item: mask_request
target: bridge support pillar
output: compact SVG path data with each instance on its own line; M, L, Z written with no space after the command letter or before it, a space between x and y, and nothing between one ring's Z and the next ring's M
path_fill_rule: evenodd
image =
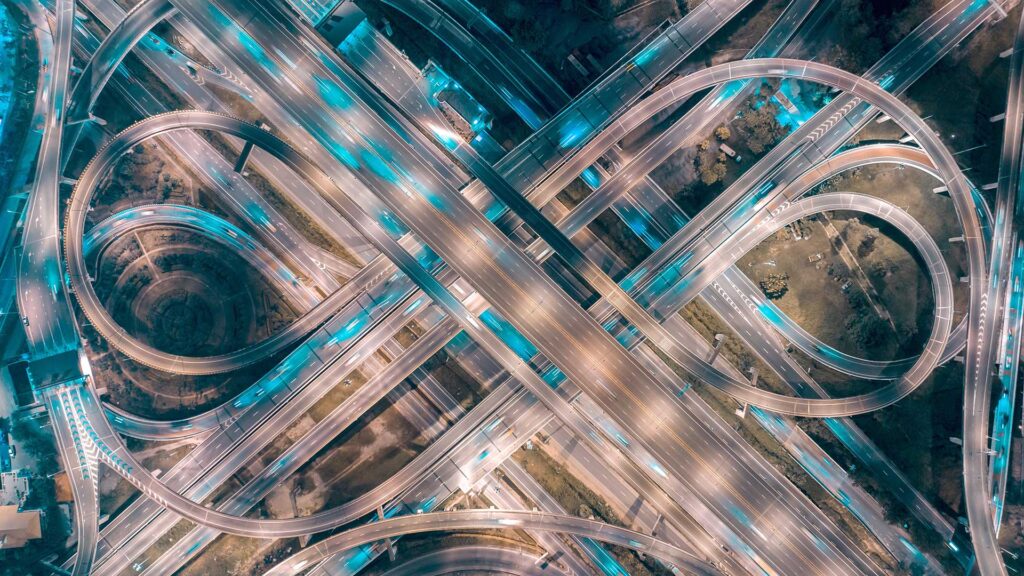
M709 353L707 360L708 364L713 364L715 361L720 351L721 346L725 339L725 334L716 334L714 340L711 351Z
M748 403L743 403L742 408L735 410L735 414L741 418L745 418L747 414L749 407ZM758 372L756 368L751 368L750 371L751 376L750 385L755 388L758 380Z
M989 0L989 4L993 6L997 13L997 17L992 20L993 23L998 22L1007 17L1007 13L998 0Z
M651 537L656 537L659 529L664 519L663 515L659 513L652 527L651 532Z
M390 537L385 540L387 548L390 562L395 562L397 555L397 551L394 542ZM383 505L379 504L377 508L378 520L384 520L384 514Z
M241 174L243 173L247 164L249 158L254 147L253 143L247 140L234 166L234 172Z
M66 126L72 126L89 122L95 122L101 126L106 126L108 121L91 113L87 117L75 119L72 119L66 122Z
M50 562L44 560L40 560L39 563L48 570L52 573L61 576L72 576L71 573L65 570L60 567L55 565Z

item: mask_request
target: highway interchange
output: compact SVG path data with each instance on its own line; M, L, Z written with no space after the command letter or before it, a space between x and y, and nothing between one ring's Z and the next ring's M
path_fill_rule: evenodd
M896 97L954 46L1012 4L954 0L941 7L862 77L800 57L801 30L834 3L793 0L746 59L669 75L749 2L710 0L650 36L574 99L467 0L386 2L439 36L534 133L501 158L447 131L432 95L402 87L422 80L396 50L349 63L287 4L249 0L144 0L126 14L113 1L85 0L81 4L114 31L102 42L77 22L74 0L55 0L54 60L49 64L46 117L17 257L17 305L25 330L31 374L49 411L75 496L76 555L64 566L75 574L116 574L130 566L150 574L173 573L222 533L264 539L334 533L277 564L269 573L339 573L357 550L369 560L388 549L375 544L419 531L519 528L558 548L543 532L565 533L591 555L556 565L553 570L601 569L601 542L639 550L685 573L883 573L869 556L692 394L672 364L744 405L796 455L827 455L786 416L825 418L845 445L863 457L916 516L953 546L951 522L932 507L847 417L887 408L913 392L943 363L964 355L964 484L974 563L982 575L1007 573L996 537L1003 509L1010 430L990 431L992 386L999 385L996 421L1014 407L1021 321L1020 159L1022 50L1014 48L999 182L991 209L929 124ZM800 218L834 210L870 213L908 237L930 278L934 303L932 331L918 356L882 363L838 353L773 306L734 264L765 238ZM271 337L222 356L171 355L146 344L120 327L93 289L89 263L113 238L166 225L194 230L242 256L301 311L297 319ZM380 487L336 508L289 519L253 518L248 511L376 404L441 350L461 347L460 362L494 383L483 400L467 412L430 378L421 381L454 420L424 451ZM762 78L796 79L829 86L840 93L691 219L682 213L647 174L709 127ZM610 499L635 493L664 527L654 535L566 515L549 500L541 511L516 510L517 501L495 496L500 509L435 511L461 490L492 482L495 469L516 478L511 454L534 435L554 427L584 455L601 454ZM174 374L207 375L236 370L276 355L282 360L271 372L224 404L173 422L140 417L101 401L79 333L85 321L113 347L144 366ZM968 256L969 305L956 323L952 278L941 248L911 215L882 199L850 193L804 195L835 174L869 164L899 164L935 176L952 199ZM189 159L252 233L199 208L170 205L135 206L92 224L90 208L118 159L152 138ZM215 131L254 145L253 164L270 171L361 264L310 246L224 158L191 130ZM730 364L709 359L709 346L676 313L698 297L729 323L747 325L743 339L797 394L788 396L754 386ZM371 374L354 394L217 507L202 503L358 365ZM59 184L103 90L119 90L145 119L108 139L78 175L62 222ZM274 128L265 128L231 117L174 53L152 44L150 29L167 19L231 74L204 68L197 76L245 94ZM616 282L614 260L586 228L608 209L645 230L651 256ZM854 494L849 507L899 561L939 570L886 523L872 497L827 474L815 478L835 496ZM432 573L432 562L515 573L537 573L538 555L484 547L428 556L393 573ZM814 360L843 373L884 383L867 394L833 399L779 346L780 335ZM114 72L133 49L167 86L180 87L196 111L166 111L135 83L127 83ZM127 449L123 437L197 442L189 456L157 476ZM98 463L125 477L143 495L100 528ZM706 90L711 93L638 152L624 157L616 145L648 120ZM839 149L879 113L901 126L914 144L882 143ZM149 566L135 561L181 518L198 525ZM594 192L572 209L555 207L558 192L581 175ZM549 271L552 264L581 280L594 298L585 304ZM411 346L397 345L395 335L413 319L426 330ZM87 64L71 88L72 50ZM377 349L392 352L386 366L367 364Z

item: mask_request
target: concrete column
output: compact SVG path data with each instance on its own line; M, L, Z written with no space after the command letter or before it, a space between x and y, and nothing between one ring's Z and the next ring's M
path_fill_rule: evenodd
M709 364L713 364L717 357L720 351L721 346L725 339L725 334L716 334L714 340L711 351L709 353L707 361Z
M245 168L254 146L252 142L247 141L244 146L234 167L234 172L241 174L244 172Z

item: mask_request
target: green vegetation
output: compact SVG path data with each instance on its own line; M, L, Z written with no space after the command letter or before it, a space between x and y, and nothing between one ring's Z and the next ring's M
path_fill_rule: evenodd
M788 128L780 123L777 117L780 109L771 99L776 83L765 82L739 105L735 116L727 124L719 125L693 149L686 148L677 152L664 164L652 172L652 176L665 190L674 191L673 198L686 214L696 214L722 192L742 171L738 163L730 161L722 146L730 146L740 153L734 159L756 160L788 134ZM694 171L689 171L690 157Z
M862 349L871 351L881 349L889 343L892 336L891 330L886 322L873 313L863 292L857 291L850 291L848 300L853 314L846 317L844 325L848 333L855 343Z
M837 12L835 28L836 34L835 43L827 57L833 65L853 71L861 72L871 67L883 54L882 42L875 33L875 21L871 4L863 0L840 0Z
M873 65L915 27L944 3L940 0L840 0L832 29L832 46L825 52L824 62L861 74Z
M699 152L695 160L695 163L702 182L706 185L711 185L716 183L723 179L727 172L727 157L725 153L710 148L710 144L708 140L704 140L698 146Z
M107 388L107 399L116 405L130 412L145 416L168 419L183 417L218 404L240 392L269 371L283 358L284 352L231 373L197 377L172 374L151 369L132 360L123 354L110 348L107 342L88 324L82 326L87 344L86 348L94 375Z
M129 331L159 349L197 355L233 350L272 334L293 320L297 313L276 292L256 269L218 243L191 231L161 228L144 230L111 243L101 255L96 274L97 292L108 304L112 317ZM226 374L194 377L171 374L146 368L117 352L87 324L82 328L90 344L88 348L93 369L108 390L111 401L132 412L160 417L185 414L191 409L210 405L231 395L260 377L275 359L269 358L255 366ZM177 276L174 284L154 282L166 273Z
M770 98L774 90L772 84L764 83L758 91L746 100L733 124L748 149L755 155L760 155L769 149L788 134L788 130L778 122L779 107Z
M875 359L894 359L904 350L912 354L920 331L917 326L920 311L931 312L930 285L909 253L888 237L878 232L867 257L859 264L871 270L870 262L886 260L900 267L900 285L876 274L876 279L890 283L874 304L867 296L849 263L841 254L841 232L829 239L830 224L821 217L811 217L796 224L802 239L798 240L786 229L780 230L742 257L736 265L752 280L788 315L810 333L828 344L848 353ZM880 317L880 311L894 310L893 316L899 330L895 332L887 319ZM830 221L837 228L845 229L852 222L836 218Z
M764 294L770 299L776 300L784 296L788 291L789 287L788 283L789 275L784 273L770 273L759 281L759 285Z
M33 469L34 473L41 476L48 476L57 472L60 459L57 451L52 429L41 425L40 420L20 417L13 419L13 425L10 432L12 439L19 449L32 456L34 464Z
M49 574L49 570L45 569L39 562L55 554L62 554L65 550L65 543L71 532L70 523L56 502L55 487L52 479L43 477L34 477L29 481L30 494L25 504L25 510L39 509L41 513L41 538L30 540L23 548L0 551L0 576L23 576L27 574Z
M4 56L4 66L10 68L5 72L0 72L1 79L6 72L10 74L10 99L7 110L0 112L3 124L0 128L0 142L4 147L5 153L0 155L0 190L8 190L15 166L20 157L21 148L30 129L35 99L36 81L38 77L38 48L34 34L15 33L15 29L28 29L31 25L21 9L4 0L1 7L6 13L7 19L3 21L10 27L11 37L1 33L5 46L0 50L10 56Z
M467 412L483 398L483 391L478 383L447 350L442 349L424 363L423 369L430 373L441 385Z
M184 170L178 164L156 140L138 144L128 153L117 160L110 177L97 193L93 201L95 208L90 216L91 220L95 222L125 208L147 203L164 203L193 204L193 177Z
M42 535L40 539L30 540L24 548L0 551L4 561L0 563L0 576L21 576L26 573L35 574L44 572L38 562L55 553L63 553L66 540L71 531L70 523L57 504L54 481L50 476L58 472L60 460L51 428L43 425L42 421L34 418L15 417L11 425L10 436L19 449L32 457L33 463L31 467L32 475L29 480L30 493L23 507L28 510L37 509L41 511L41 521Z
M606 210L588 226L602 242L626 264L629 268L633 268L650 255L651 251L645 243L611 210Z
M702 299L698 298L691 301L680 311L680 315L704 338L710 341L718 334L722 334L726 337L720 345L722 357L726 359L742 373L748 374L751 368L757 369L759 376L759 386L784 394L787 389L783 387L783 383L767 365L763 363ZM675 366L668 358L663 357L670 366ZM693 377L686 380L693 381Z

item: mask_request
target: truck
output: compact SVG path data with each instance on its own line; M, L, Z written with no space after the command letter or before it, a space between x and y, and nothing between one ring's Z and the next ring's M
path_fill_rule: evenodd
M785 95L781 89L774 94L774 98L783 106L783 108L791 114L798 114L799 110L791 100Z
M742 157L736 153L736 151L726 144L722 142L719 146L719 150L731 158L732 158L738 163L742 161Z

